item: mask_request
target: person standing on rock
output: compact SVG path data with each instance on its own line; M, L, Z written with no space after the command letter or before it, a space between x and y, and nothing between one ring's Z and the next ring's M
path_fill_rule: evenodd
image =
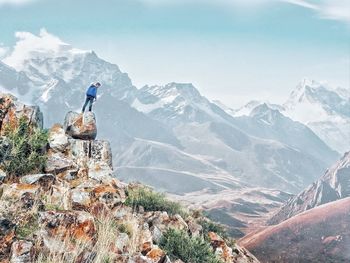
M82 109L82 113L84 113L86 107L89 102L89 111L92 111L92 106L94 101L96 100L97 90L102 85L98 82L97 82L90 85L86 92L86 99Z

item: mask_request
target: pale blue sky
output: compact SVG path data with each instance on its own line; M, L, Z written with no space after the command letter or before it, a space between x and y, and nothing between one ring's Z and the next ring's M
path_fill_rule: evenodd
M17 31L27 31L37 34L43 28L78 48L95 50L98 55L107 60L119 65L122 70L128 73L137 87L147 84L164 84L168 82L191 82L205 95L213 99L219 99L230 106L234 106L242 104L250 99L267 99L280 102L286 98L291 90L304 76L322 81L327 81L334 85L350 88L350 5L348 0L244 0L105 0L101 1L85 0L0 0L0 49L10 49L16 40L13 34Z

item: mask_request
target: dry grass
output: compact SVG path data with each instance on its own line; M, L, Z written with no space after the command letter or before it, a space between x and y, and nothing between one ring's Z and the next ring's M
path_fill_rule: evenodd
M118 227L113 217L109 214L103 215L97 219L97 232L98 238L96 243L93 249L97 255L93 262L100 263L111 262L115 259L115 255L112 251L113 246L117 239L118 235Z
M49 253L41 252L35 262L38 263L74 263L79 261L84 257L84 262L95 263L102 263L115 262L116 255L113 251L113 247L118 237L118 226L116 222L111 215L107 215L103 214L98 218L95 219L97 232L97 238L95 243L86 241L77 243L75 240L66 240L59 251L50 251ZM62 241L58 241L59 243Z

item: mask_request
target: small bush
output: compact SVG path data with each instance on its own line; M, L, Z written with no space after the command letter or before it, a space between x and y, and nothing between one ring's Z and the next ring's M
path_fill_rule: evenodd
M198 222L202 227L202 233L205 238L208 238L208 233L210 232L214 232L224 239L229 239L227 232L223 226L219 224L215 223L210 220L206 219L202 219Z
M185 262L198 263L204 263L202 262L211 263L223 263L216 256L208 242L206 242L203 238L199 237L190 237L185 231L181 230L170 229L166 232L165 232L159 244L160 248L162 248L172 260L180 259Z
M39 228L38 219L38 215L36 214L37 215L32 215L28 218L26 222L22 224L19 224L16 229L16 236L21 239L27 239L33 236Z
M25 119L21 118L19 121L18 126L13 130L7 128L5 129L6 143L6 147L1 147L0 151L1 151L0 155L2 160L2 168L10 177L19 176L34 172L42 172L46 164L47 158L45 153L45 149L48 142L48 135L47 131L40 129L31 127Z
M179 214L183 217L186 217L187 213L184 210L179 203L173 202L167 199L166 199L165 195L161 193L157 193L148 188L139 186L141 187L129 188L127 192L128 196L125 204L134 208L138 209L139 207L143 207L147 211L166 211L170 215Z

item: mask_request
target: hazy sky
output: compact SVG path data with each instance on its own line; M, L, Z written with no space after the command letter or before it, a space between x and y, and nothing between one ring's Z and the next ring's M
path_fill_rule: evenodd
M33 0L0 0L0 56L10 51L16 40L14 34L18 31L25 31L37 34L42 28L78 48L93 50L101 57L120 66L123 71L128 73L137 88L147 84L164 84L170 82L191 82L205 95L212 99L218 99L231 106L241 105L251 99L266 99L279 102L285 99L291 90L304 77L328 82L334 85L350 88L350 0L344 0L169 0Z

